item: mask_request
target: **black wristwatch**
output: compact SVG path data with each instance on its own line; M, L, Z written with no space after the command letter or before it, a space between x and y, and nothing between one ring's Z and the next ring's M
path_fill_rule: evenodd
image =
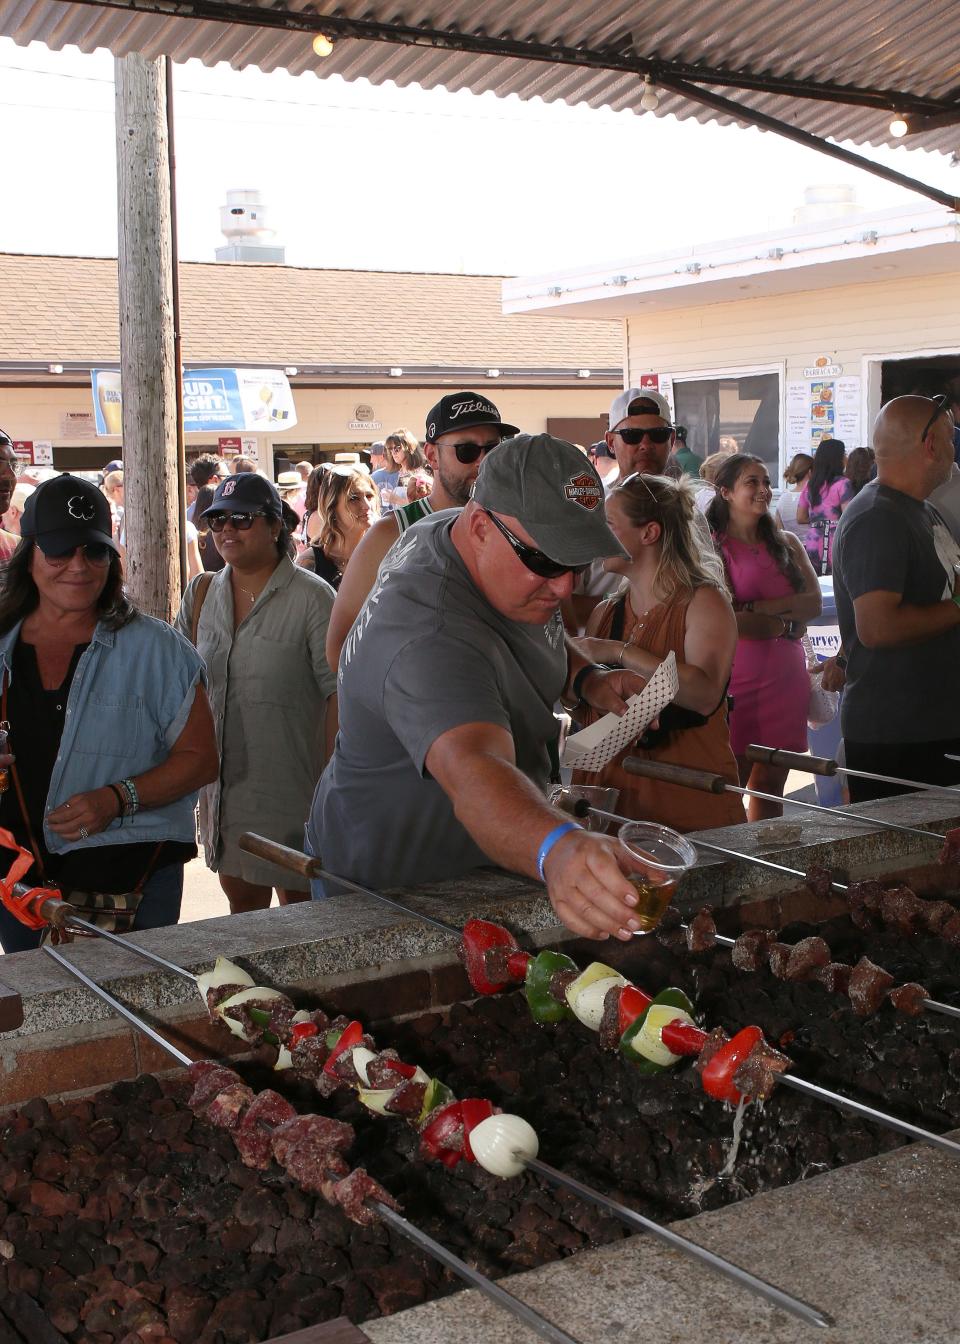
M595 672L605 672L611 670L609 666L602 664L590 663L585 665L575 674L571 688L571 694L578 705L584 703L582 688L584 681Z
M848 661L846 656L841 652L836 655L835 661L837 666L846 671Z

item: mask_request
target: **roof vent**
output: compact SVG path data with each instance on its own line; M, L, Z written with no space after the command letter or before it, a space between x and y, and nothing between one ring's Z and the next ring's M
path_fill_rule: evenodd
M275 243L275 230L268 224L268 209L262 200L260 191L255 189L229 189L226 194L226 203L220 207L220 226L228 245L216 248L216 260L220 262L245 263L253 262L283 264L285 260L285 248Z

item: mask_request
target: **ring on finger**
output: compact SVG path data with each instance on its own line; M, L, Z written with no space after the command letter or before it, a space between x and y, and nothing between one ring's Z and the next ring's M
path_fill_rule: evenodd
M89 831L85 826L81 826L79 830L79 835L81 839L85 840L89 838Z

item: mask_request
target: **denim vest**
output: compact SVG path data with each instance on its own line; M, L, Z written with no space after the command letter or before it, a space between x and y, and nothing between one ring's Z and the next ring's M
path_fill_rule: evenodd
M191 644L164 622L140 614L121 629L111 632L98 623L89 645L79 660L69 691L60 746L49 784L46 808L48 813L76 794L91 791L125 778L136 777L164 762L185 727L199 683L205 683L204 663ZM196 836L194 815L198 795L196 790L169 804L140 811L130 818L117 818L103 831L84 840L67 841L44 825L44 842L50 853L128 843L172 841L193 843ZM19 623L0 639L0 672L10 678L13 650L21 630ZM29 724L17 724L11 735L11 750L24 756L30 750Z

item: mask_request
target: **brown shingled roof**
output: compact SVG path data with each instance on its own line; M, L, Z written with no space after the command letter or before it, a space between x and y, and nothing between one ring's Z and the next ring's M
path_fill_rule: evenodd
M240 265L181 263L181 318L184 360L194 363L353 366L500 367L514 369L620 368L622 361L621 322L503 315L500 302L501 277L491 276L313 269L274 265ZM117 362L119 354L115 259L0 254L0 360Z

